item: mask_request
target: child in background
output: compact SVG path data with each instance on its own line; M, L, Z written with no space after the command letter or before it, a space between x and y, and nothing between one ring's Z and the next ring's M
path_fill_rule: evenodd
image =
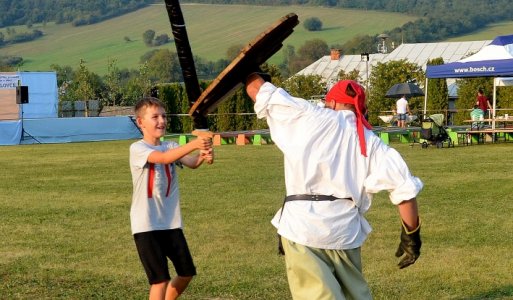
M473 109L470 113L471 120L474 121L482 121L484 118L484 113L482 109L476 104ZM471 127L473 129L481 129L483 125L483 122L472 122Z
M140 100L135 107L136 122L143 134L143 139L134 143L130 147L130 163L133 185L133 195L130 215L131 227L138 253L151 285L149 299L176 299L184 292L196 271L182 228L179 191L176 169L176 163L180 163L190 168L196 169L205 161L211 162L213 155L211 138L198 138L182 146L174 142L160 142L166 131L166 114L162 102L155 98L148 97ZM171 260L175 268L177 275L172 281L169 273L167 257ZM190 154L196 150L200 150L199 154Z

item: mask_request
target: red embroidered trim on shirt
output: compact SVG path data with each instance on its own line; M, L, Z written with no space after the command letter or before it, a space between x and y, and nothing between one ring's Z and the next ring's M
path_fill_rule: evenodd
M165 168L167 179L167 188L166 197L170 196L169 195L171 185L171 181L172 177L168 163L167 165L166 163Z
M155 174L155 164L151 163L149 165L148 187L148 198L153 198L153 190ZM166 197L168 197L169 196L172 178L170 167L168 164L165 164L165 169L167 180L167 184Z
M149 169L148 186L148 198L152 198L153 196L153 188L155 172L155 167L153 163L150 163L149 165Z

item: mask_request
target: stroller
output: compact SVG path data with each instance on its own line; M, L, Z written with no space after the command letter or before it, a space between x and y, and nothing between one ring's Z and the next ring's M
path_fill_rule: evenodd
M421 124L420 141L422 148L428 148L429 144L434 145L438 148L443 148L445 142L447 143L447 147L450 148L451 146L454 147L454 143L453 143L443 125L444 115L442 114L433 114L428 117L424 118Z

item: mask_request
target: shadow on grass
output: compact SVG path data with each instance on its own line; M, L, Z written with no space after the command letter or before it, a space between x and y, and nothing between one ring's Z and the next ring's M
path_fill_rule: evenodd
M333 27L326 27L322 28L322 31L330 31L339 30L345 27L343 26L335 26Z
M479 294L466 297L461 297L454 299L457 300L473 300L494 299L512 299L513 297L513 285L507 285L500 288L498 288L487 291L485 291Z

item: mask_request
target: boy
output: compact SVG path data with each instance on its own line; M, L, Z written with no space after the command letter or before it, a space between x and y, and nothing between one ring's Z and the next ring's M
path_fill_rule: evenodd
M176 299L185 289L196 273L195 267L185 238L182 231L182 223L179 202L179 194L176 167L176 163L180 163L190 168L197 168L206 160L212 163L212 144L210 138L198 138L182 146L174 142L161 142L160 138L165 135L166 125L166 116L163 104L156 98L148 97L140 100L135 107L136 122L143 134L143 139L134 143L130 147L130 163L133 185L133 195L130 215L132 232L139 255L151 286L149 299ZM170 281L167 258L173 262L177 276ZM189 154L196 150L200 150L199 154Z
M484 119L484 113L482 109L476 104L475 106L474 104L474 109L470 112L470 116L472 121L479 121ZM471 127L471 129L481 129L483 122L472 122Z

